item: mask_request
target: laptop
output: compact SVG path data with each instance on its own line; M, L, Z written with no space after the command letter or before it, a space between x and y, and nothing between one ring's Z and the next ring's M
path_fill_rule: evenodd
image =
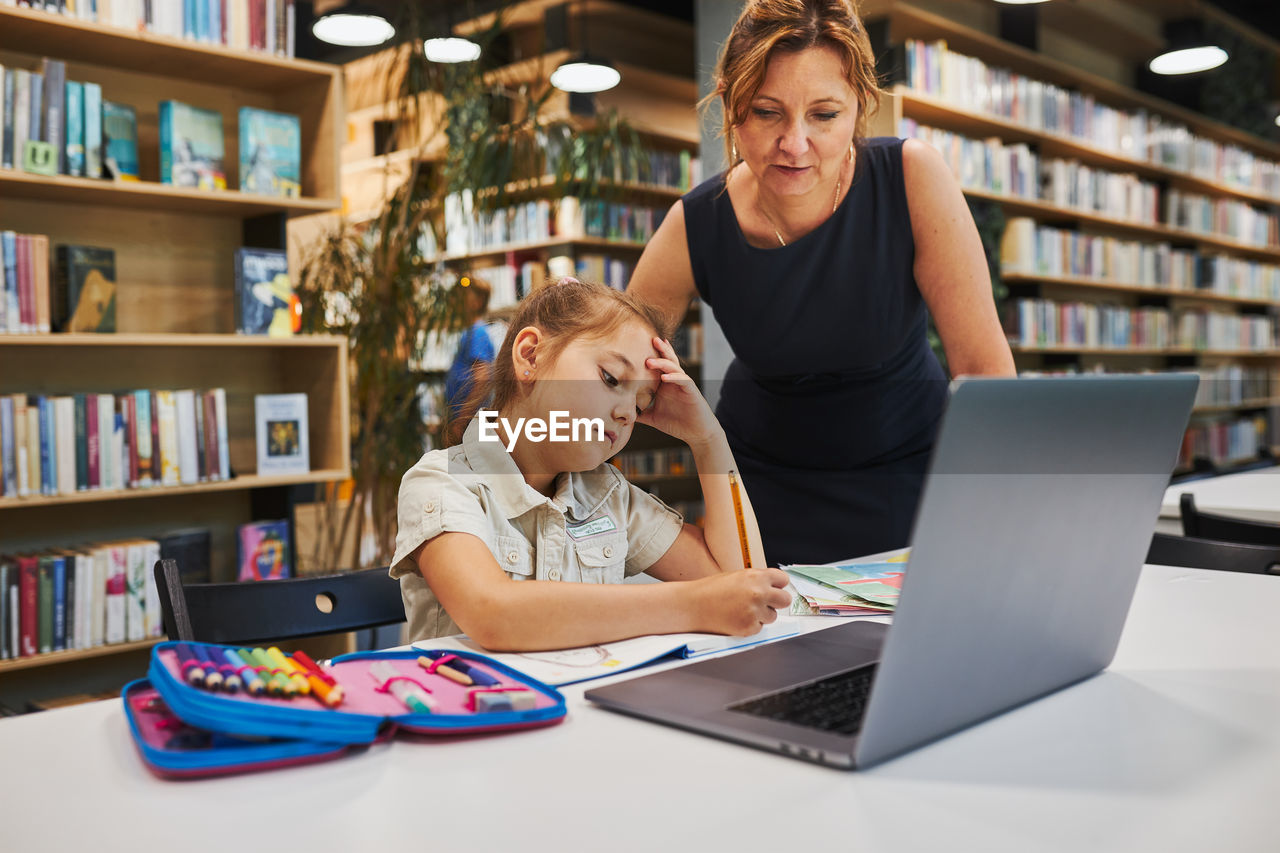
M838 768L870 766L1092 676L1112 661L1193 404L1198 378L1190 373L1157 375L971 379L956 383L936 443L912 535L911 552L892 626L858 620L748 650L589 690L586 698L604 708Z

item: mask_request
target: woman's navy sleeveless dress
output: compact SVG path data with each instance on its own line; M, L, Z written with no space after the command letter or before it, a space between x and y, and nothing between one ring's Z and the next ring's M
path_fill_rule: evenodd
M728 339L736 357L727 372L717 409L756 511L769 564L827 562L907 545L930 453L947 397L947 379L927 341L927 310L913 275L914 245L904 183L901 139L866 139L859 149L853 186L834 214L814 231L784 247L760 249L746 243L720 175L705 182L683 197L684 215L696 288Z

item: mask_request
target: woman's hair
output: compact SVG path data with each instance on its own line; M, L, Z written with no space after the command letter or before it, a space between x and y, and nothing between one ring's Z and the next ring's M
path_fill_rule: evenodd
M703 107L718 97L722 101L724 116L721 130L728 167L736 165L732 153L732 129L745 121L749 107L764 81L769 60L778 52L796 52L813 47L831 47L841 57L845 76L857 99L859 112L854 139L859 140L865 136L867 117L878 109L881 92L875 68L876 62L869 38L855 8L855 0L751 0L741 13L723 46L714 74L715 90L702 101Z
M531 293L520 302L492 366L476 372L471 393L446 426L445 434L450 445L459 443L467 424L481 407L501 410L515 398L519 387L512 356L515 339L523 328L533 326L544 335L537 350L541 363L552 364L570 341L583 338L596 339L609 337L628 321L640 321L663 339L671 337L670 325L659 311L625 293L600 284L564 278Z

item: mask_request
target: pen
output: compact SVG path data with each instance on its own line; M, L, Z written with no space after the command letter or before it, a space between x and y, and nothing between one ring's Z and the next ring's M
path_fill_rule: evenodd
M444 651L425 651L424 655L434 660L443 659L447 661L448 667L469 677L476 684L482 686L493 686L500 683L496 678L466 662L461 658Z
M275 671L277 669L263 648L258 648L241 650L241 654L261 668L260 672L266 684L268 692L274 696L283 696L291 698L295 691L288 677L283 672Z
M473 679L468 675L443 663L439 660L434 660L425 656L420 656L416 661L430 673L439 675L464 686L470 686L474 684Z
M307 682L313 695L328 707L335 707L341 703L344 695L342 688L335 683L329 683L320 678L316 673L310 671L302 664L289 655L283 658L291 668Z
M752 568L749 546L738 481L735 471L731 469L728 474L731 493L737 523L744 568Z
M310 671L322 680L331 685L336 684L336 680L329 673L324 670L303 650L299 649L292 653L292 658L296 661L301 663L305 669Z
M189 647L186 643L176 643L175 648L175 653L178 659L181 675L191 686L203 687L206 675L201 665Z
M206 685L211 687L211 676L217 674L221 689L229 693L237 693L241 685L241 681L232 668L228 666L223 662L219 647L215 646L197 645L195 649L197 655L203 662L208 673L206 677Z
M411 711L418 713L431 713L433 704L423 688L401 675L389 661L375 661L370 668L370 675Z
M273 646L267 649L266 653L271 662L288 678L294 691L301 695L310 695L311 687L305 676L300 671L302 667L293 665L278 647Z

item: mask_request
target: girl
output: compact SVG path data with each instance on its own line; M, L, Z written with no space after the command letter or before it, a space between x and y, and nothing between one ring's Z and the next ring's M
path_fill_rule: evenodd
M401 480L396 554L390 572L400 579L413 640L464 632L487 649L520 651L571 648L647 634L695 631L752 635L790 603L785 572L769 568L745 569L727 473L736 467L723 432L703 397L679 366L659 314L622 293L603 286L566 279L528 296L519 306L485 387L477 387L464 410L465 433L457 445L427 453ZM622 450L638 420L686 442L693 453L706 506L705 534L655 498L631 484L607 460ZM753 567L765 567L756 521L744 489L740 494ZM555 439L556 421L596 420L595 428ZM624 576L641 572L674 583L621 585Z

